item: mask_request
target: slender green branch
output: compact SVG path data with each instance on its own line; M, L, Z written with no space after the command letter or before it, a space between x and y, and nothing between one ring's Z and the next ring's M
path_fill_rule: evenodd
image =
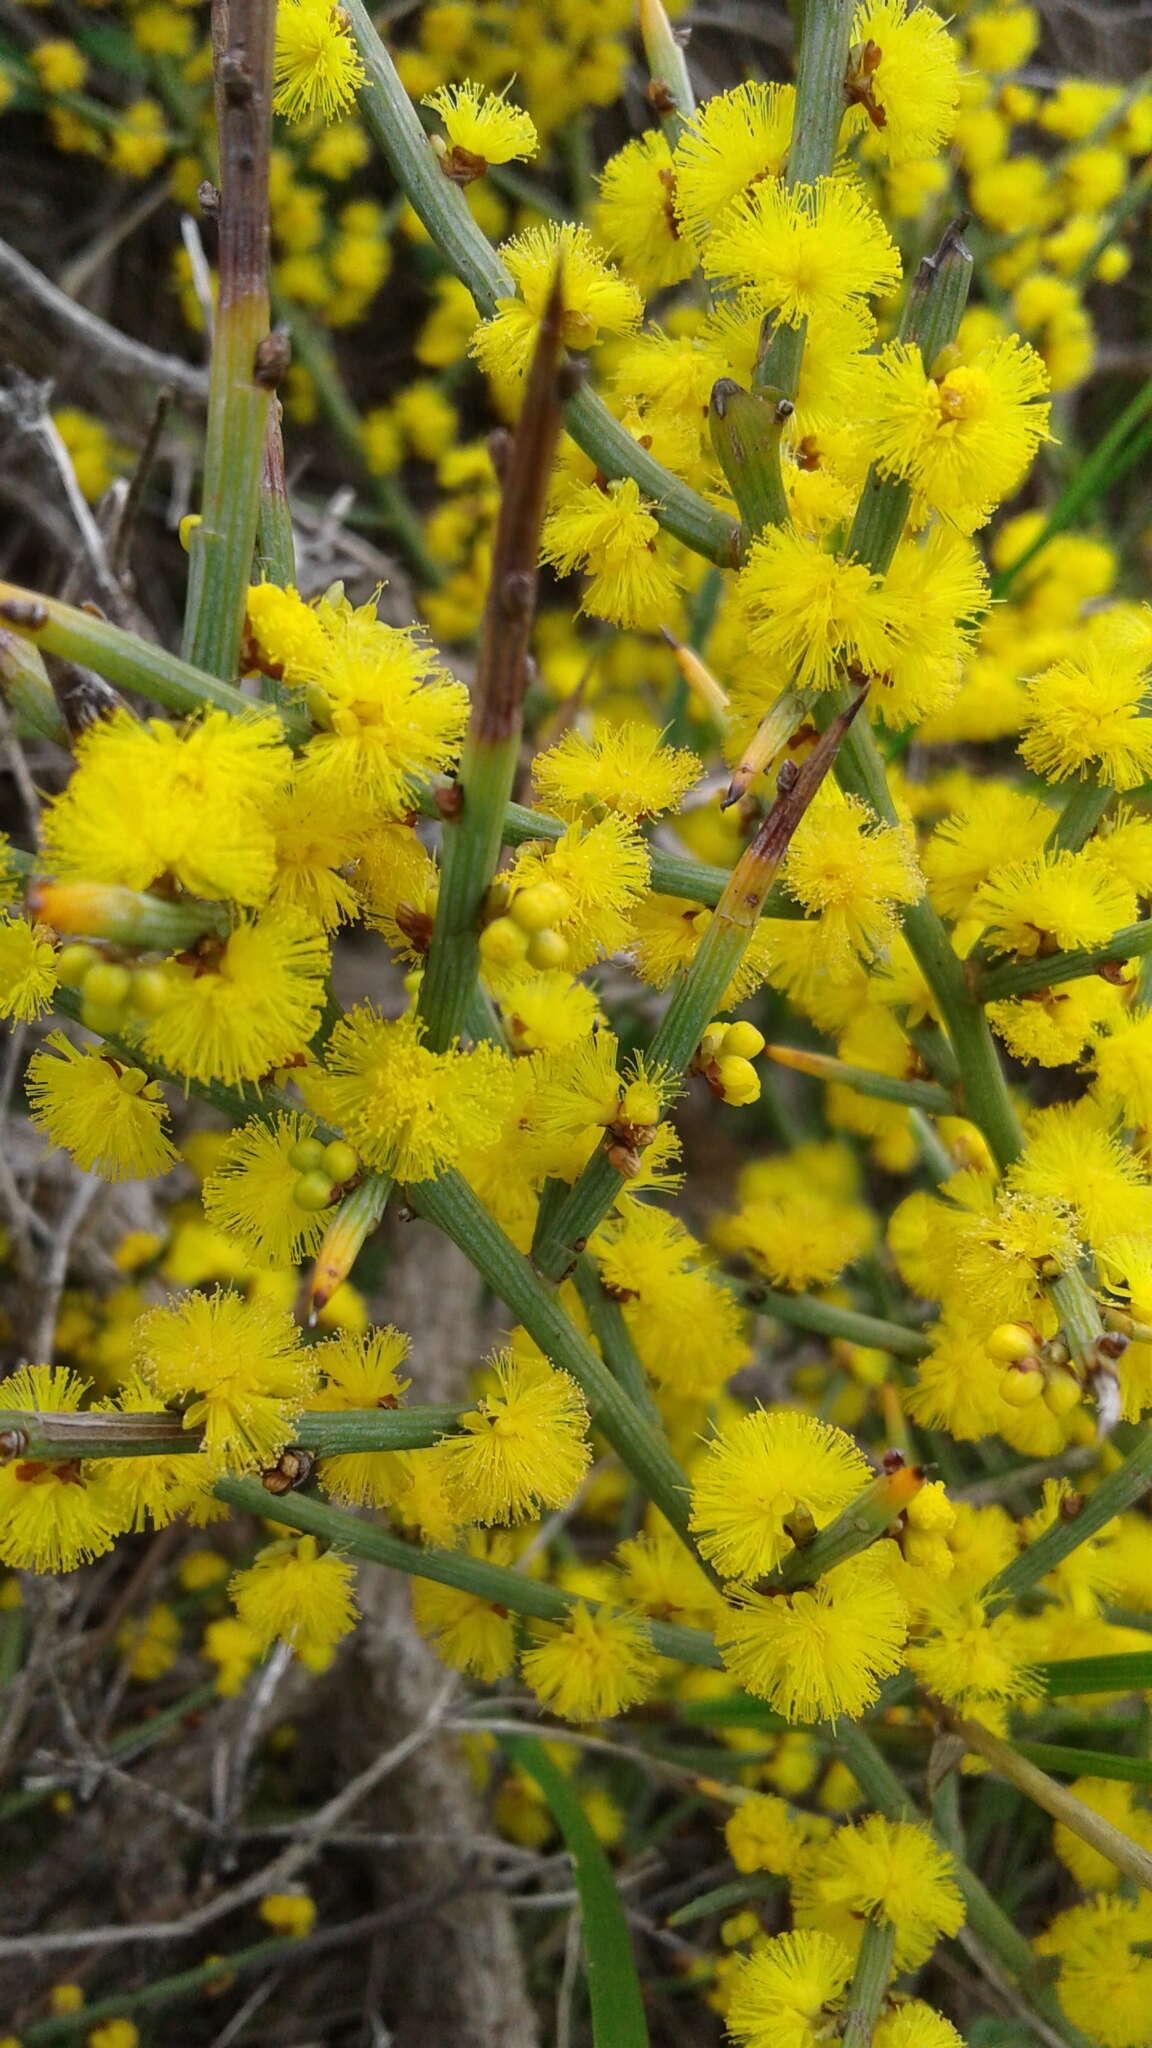
M607 1365L640 1412L646 1416L653 1428L663 1434L663 1422L646 1373L633 1341L619 1303L604 1287L593 1258L583 1253L576 1263L574 1279L594 1337Z
M1152 1855L1006 1742L978 1723L956 1716L948 1716L948 1726L998 1774L1144 1889L1152 1891Z
M911 1359L921 1359L931 1348L929 1340L918 1331L876 1317L822 1301L808 1294L789 1294L769 1289L754 1282L746 1288L744 1299L752 1310L786 1324L830 1339L846 1341Z
M239 716L251 716L254 704L239 690L200 668L87 612L0 581L0 621L44 651L88 667L114 685L137 692L179 713L193 714L211 706ZM306 737L311 727L304 713L280 711L288 738L296 742Z
M500 301L516 297L514 283L471 215L461 190L447 178L362 0L347 0L346 10L366 69L359 103L364 121L386 158L397 181L451 269L470 291L483 317L496 313ZM721 564L732 565L738 556L739 530L734 521L657 462L624 428L589 387L583 385L565 407L565 423L570 434L609 480L633 476L663 526L692 549Z
M1070 1520L1058 1519L987 1585L982 1596L990 1611L995 1613L1029 1591L1068 1556L1115 1517L1135 1505L1152 1485L1152 1428L1146 1428L1122 1464L1104 1477L1089 1495L1084 1496L1077 1513Z
M870 2048L874 2028L879 2017L892 1971L895 1946L895 1927L890 1920L865 1918L857 1960L844 2017L842 2039L843 2048Z
M825 1572L871 1546L889 1529L923 1485L922 1476L915 1467L904 1466L879 1475L825 1527L814 1534L807 1543L799 1543L761 1583L761 1591L776 1588L791 1591L815 1584Z
M472 1557L470 1553L413 1545L377 1526L302 1492L272 1498L257 1479L223 1478L215 1484L215 1496L229 1506L321 1538L349 1554L468 1593L518 1614L547 1621L563 1620L579 1595L567 1594L519 1572ZM652 1643L661 1655L718 1670L724 1668L710 1634L680 1625L651 1622ZM604 1603L592 1600L585 1603L596 1608Z
M0 1459L13 1457L47 1463L87 1459L194 1455L203 1445L202 1429L181 1429L179 1418L166 1411L131 1413L92 1411L49 1413L0 1409ZM292 1425L292 1444L322 1457L367 1451L404 1450L429 1447L456 1430L462 1411L453 1407L416 1406L409 1408L302 1412Z
M283 351L268 331L269 176L275 0L231 0L213 7L211 20L216 119L220 164L218 255L219 289L212 348L201 518L192 531L182 652L190 662L228 680L237 675L247 592L252 575L270 401Z
M831 172L846 106L845 84L854 8L854 0L815 0L804 8L797 67L795 120L785 179L790 188L809 184Z
M70 736L39 652L25 637L0 627L0 690L18 729L29 730L67 748L70 744Z
M1046 843L1046 851L1079 851L1092 835L1105 815L1116 794L1114 788L1088 783L1076 786L1068 797Z
M1152 919L1145 919L1116 931L1108 941L1097 947L1059 952L985 968L976 980L975 993L980 1002L986 1003L1024 996L1098 973L1102 969L1117 967L1131 958L1142 957L1152 953Z

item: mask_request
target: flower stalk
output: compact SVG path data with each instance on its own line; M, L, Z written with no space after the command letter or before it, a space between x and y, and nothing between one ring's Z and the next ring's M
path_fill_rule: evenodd
M829 1084L838 1084L870 1097L895 1103L936 1115L955 1115L956 1102L949 1092L933 1083L904 1078L857 1066L808 1049L779 1045L767 1045L764 1055L788 1069L806 1074Z
M1122 966L1127 960L1152 954L1152 919L1146 919L1118 929L1102 946L1053 953L983 968L976 977L974 992L979 1001L986 1003L1024 996Z
M818 1299L808 1294L789 1294L767 1288L754 1281L746 1289L744 1299L753 1311L785 1324L834 1341L848 1342L916 1360L925 1356L931 1348L928 1339L919 1332L889 1321Z

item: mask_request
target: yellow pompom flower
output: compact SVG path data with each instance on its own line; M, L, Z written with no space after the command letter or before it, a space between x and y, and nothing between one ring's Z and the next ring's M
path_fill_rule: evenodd
M696 269L696 251L690 238L681 234L675 206L676 178L670 146L662 131L655 129L633 139L608 160L600 179L600 196L595 215L596 232L612 255L646 295L683 281Z
M739 1685L791 1721L810 1722L846 1714L855 1719L876 1700L880 1681L900 1669L907 1632L907 1612L882 1543L830 1569L812 1588L785 1595L743 1594L718 1627L717 1641L726 1669Z
M184 1428L204 1427L203 1451L214 1471L269 1468L290 1439L296 1418L315 1381L315 1369L289 1313L258 1296L248 1301L228 1291L209 1295L192 1292L172 1307L150 1310L136 1324L135 1345L137 1366L164 1401L182 1403Z
M1152 1901L1146 1891L1131 1899L1103 1893L1060 1914L1034 1943L1039 1955L1059 1957L1058 1998L1067 2018L1105 2048L1144 2048L1148 2038L1147 2018L1152 2000L1152 1958L1147 1951L1152 1935Z
M45 1464L17 1457L0 1466L0 1562L15 1569L42 1572L70 1571L111 1549L126 1525L98 1467L79 1462ZM77 1412L88 1390L86 1383L64 1368L24 1364L0 1383L5 1406L34 1413Z
M357 609L323 606L325 646L319 657L308 657L308 700L322 728L308 741L297 766L296 787L321 803L360 813L369 805L382 817L401 818L412 808L412 782L449 767L455 759L467 721L468 697L464 687L447 676L434 653L417 638L414 629L396 629L377 619L372 605Z
M413 1615L417 1625L444 1662L488 1685L510 1674L515 1662L517 1622L509 1611L476 1594L417 1577L412 1584ZM464 1546L469 1557L508 1568L514 1566L520 1545L508 1531L468 1530Z
M568 941L568 970L578 973L597 958L618 951L630 938L630 915L646 888L650 863L643 841L628 821L613 812L588 828L574 822L554 844L527 843L518 850L507 878L512 896L543 881L553 885L567 898L566 907L554 918L553 927Z
M274 109L291 120L302 120L317 112L325 122L335 119L350 107L364 78L364 68L346 18L332 0L280 0L277 7L274 64Z
M819 1928L839 1939L852 1954L858 1948L865 1920L889 1922L896 1930L894 1966L900 1972L925 1963L940 1936L956 1934L965 1921L965 1905L955 1877L953 1859L925 1828L872 1813L856 1825L839 1829L824 1843L815 1846L793 1880L792 1899L796 1927Z
M820 542L786 527L766 530L754 544L736 584L738 609L747 622L749 651L774 671L794 680L799 687L831 688L849 663L868 674L886 672L892 665L899 646L899 610L872 572L862 562L841 559L827 551Z
M466 183L483 172L488 164L502 164L536 155L539 145L535 124L527 112L472 81L448 84L424 96L423 103L439 114L451 147L442 159L443 168L455 182Z
M312 1362L322 1377L321 1390L310 1399L312 1407L327 1412L355 1409L397 1409L410 1382L398 1372L409 1352L409 1338L387 1324L369 1331L363 1337L347 1330L313 1348ZM405 1478L394 1451L346 1452L321 1459L318 1473L324 1489L341 1504L357 1507L385 1505L392 1501Z
M974 894L994 870L1008 863L1023 862L1041 854L1054 820L1048 806L1007 782L990 780L976 787L961 808L951 811L936 828L920 856L934 904L945 917L960 918L968 914Z
M240 922L223 944L202 950L195 965L179 969L177 998L148 1023L144 1043L149 1055L179 1074L194 1080L256 1081L303 1051L314 1033L321 1013L329 954L323 935L297 912L282 910Z
M541 555L563 576L581 571L591 578L581 598L581 609L626 627L654 630L675 611L678 599L677 583L661 549L659 524L633 477L616 481L569 484L545 521Z
M510 1062L490 1045L477 1046L470 1052L433 1053L422 1043L423 1026L411 1011L397 1020L387 1020L364 1004L339 1019L325 1052L325 1068L308 1081L309 1097L319 1113L336 1123L367 1164L406 1183L428 1179L457 1162L465 1148L496 1144L512 1086Z
M314 666L324 658L327 641L317 606L307 603L292 586L283 589L272 583L250 586L246 602L245 643L245 663L273 677L303 686L310 679Z
M1025 1624L1009 1609L989 1619L979 1597L947 1580L933 1587L926 1596L916 1589L917 1640L907 1649L907 1662L923 1685L941 1699L965 1712L1006 1701L1021 1702L1040 1696L1044 1682L1032 1666Z
M449 1501L459 1521L485 1524L522 1521L536 1516L544 1508L557 1509L569 1502L589 1467L588 1410L580 1389L568 1374L508 1352L495 1354L490 1368L497 1384L462 1419L462 1432L445 1440L441 1452Z
M302 1209L295 1196L302 1169L289 1157L295 1148L313 1136L315 1125L309 1117L280 1113L272 1124L255 1117L233 1130L226 1139L219 1161L203 1182L202 1198L206 1220L231 1240L252 1263L276 1267L293 1266L316 1251L327 1226L326 1212Z
M924 889L909 834L902 826L884 825L873 819L858 798L818 798L801 822L788 850L784 879L788 893L819 919L818 949L826 970L833 975L850 967L857 955L871 956L889 944L897 932L897 907L917 901Z
M1035 1112L1028 1120L1025 1149L1008 1173L1009 1186L1018 1192L1064 1205L1076 1222L1080 1235L1097 1251L1114 1237L1139 1236L1152 1230L1152 1181L1130 1148L1113 1128L1110 1113L1088 1097L1072 1104L1061 1104Z
M303 1661L325 1661L337 1642L353 1628L358 1615L353 1593L354 1567L331 1550L320 1554L315 1536L275 1542L260 1552L252 1566L233 1575L228 1589L240 1620L265 1650L278 1640L286 1642Z
M519 380L526 372L558 264L562 265L563 285L562 341L567 348L584 352L605 334L630 333L640 324L643 308L638 291L600 255L586 227L565 222L532 227L500 248L500 255L522 296L498 301L498 312L479 326L470 349L485 371L508 383Z
M709 1442L696 1469L690 1521L701 1551L726 1579L753 1583L769 1571L795 1546L787 1524L793 1516L822 1528L867 1484L872 1475L870 1466L849 1435L816 1418L787 1409L757 1409L728 1424Z
M882 471L909 482L925 503L967 531L984 524L994 509L1021 481L1041 441L1048 437L1048 376L1040 355L1015 335L997 338L967 360L947 360L931 374L925 370L919 350L907 342L890 343L876 359L870 380L873 396L868 432L872 454Z
M847 87L851 108L846 133L867 131L870 145L892 165L920 157L931 157L952 137L959 105L959 66L957 49L945 25L932 11L903 0L866 0L854 15Z
M784 324L797 325L810 318L817 325L868 298L893 291L901 280L900 256L879 215L857 186L840 179L821 178L814 184L787 189L771 179L760 184L725 212L702 247L701 260L709 276L753 288L764 312L774 312Z
M795 1868L807 1842L807 1831L801 1819L783 1799L773 1794L753 1793L741 1801L724 1825L726 1846L738 1871L746 1876L758 1871L768 1871L777 1875L789 1875Z
M690 750L665 745L656 730L633 720L605 727L592 740L575 730L569 730L558 743L536 757L532 769L534 791L541 808L564 817L579 817L595 807L615 811L633 819L649 818L678 809L682 799L703 773L702 763Z
M578 1600L564 1624L538 1624L536 1646L524 1654L521 1667L525 1679L543 1705L565 1719L583 1723L614 1717L650 1694L656 1682L660 1662L652 1649L648 1628L641 1619L625 1612L592 1609Z
M887 2007L873 2029L872 2048L966 2048L962 2037L944 2017L919 1999L900 2000L892 2004L890 1995Z
M209 1623L200 1648L200 1655L207 1661L216 1665L215 1687L219 1697L234 1698L243 1690L252 1669L262 1655L262 1644L254 1632L234 1616L229 1615Z
M549 970L517 978L499 992L499 1006L516 1053L558 1053L585 1039L595 1026L603 1024L597 992L563 970Z
M260 1918L277 1934L289 1939L302 1939L312 1932L316 1917L316 1902L305 1892L270 1893L260 1900L258 1910Z
M358 895L348 874L362 852L370 815L346 811L338 814L307 786L282 789L268 807L266 817L274 839L275 874L269 897L270 907L292 910L329 931L357 916Z
M1152 1010L1141 1009L1116 1022L1111 1034L1100 1038L1093 1049L1092 1060L1096 1077L1096 1092L1106 1105L1117 1110L1127 1124L1144 1130L1152 1125Z
M1045 950L1097 946L1107 941L1115 931L1133 920L1136 903L1131 889L1088 854L1058 851L995 869L974 895L970 910L987 924L986 943L995 951L1030 958Z
M32 1022L50 1007L57 984L57 953L54 937L47 928L18 916L0 916L0 1018L21 1022Z
M1152 717L1147 715L1148 669L1139 649L1089 644L1073 658L1061 659L1032 679L1027 688L1024 733L1019 750L1028 767L1052 781L1093 774L1119 790L1132 789L1152 776Z
M174 880L196 895L255 905L264 901L273 878L275 847L264 809L288 778L291 762L279 719L260 713L234 718L215 710L182 730L157 718L144 725L123 711L90 727L77 744L77 765L65 791L45 808L43 819L44 860L57 875L147 889L164 880Z
M813 2048L829 2019L843 2004L853 1973L852 1955L842 1944L824 1932L806 1929L756 1940L749 1954L738 1957L728 1982L725 2018L727 2029L740 2048Z
M680 134L673 156L677 212L695 243L705 243L728 206L767 178L778 178L786 163L795 116L795 94L793 86L750 81L706 100Z
M165 1173L178 1157L166 1133L167 1108L157 1084L142 1071L101 1052L73 1047L60 1033L53 1033L28 1064L27 1085L32 1120L54 1143L66 1149L80 1167L110 1181L146 1178Z
M28 53L28 61L45 92L51 93L74 92L82 86L88 70L88 61L75 43L63 38L49 38L35 45Z

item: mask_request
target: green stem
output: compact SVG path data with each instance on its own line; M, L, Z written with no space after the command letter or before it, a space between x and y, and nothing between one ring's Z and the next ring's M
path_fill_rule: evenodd
M516 297L514 283L471 215L461 190L447 178L362 0L348 0L345 8L366 69L359 102L364 121L386 158L395 177L450 268L471 293L483 317L496 313L500 301ZM726 566L735 562L740 534L734 522L652 458L588 387L583 385L565 407L565 423L570 434L609 480L633 476L663 526L695 551Z
M480 931L484 900L500 861L508 800L520 757L520 724L511 735L494 742L476 742L470 733L461 758L459 813L445 819L442 846L441 880L434 928L420 988L419 1010L427 1025L427 1042L433 1051L444 1051L463 1029L477 981Z
M435 1223L462 1249L494 1292L507 1305L548 1358L577 1381L587 1397L594 1422L651 1499L691 1549L688 1527L690 1498L689 1482L667 1447L604 1363L570 1322L553 1293L512 1244L459 1173L451 1172L409 1188L409 1200L416 1210Z
M1117 1516L1135 1505L1152 1485L1152 1429L1144 1429L1133 1451L1086 1496L1072 1520L1058 1519L985 1587L982 1597L989 1612L996 1613L1032 1589L1063 1560Z
M984 969L979 976L975 991L978 1000L985 1003L1023 996L1097 973L1101 969L1152 953L1152 918L1119 929L1101 946L1055 953Z
M876 2023L879 2017L892 1971L895 1946L895 1927L890 1920L865 1918L856 1964L844 2018L842 2040L843 2048L870 2048Z
M121 1413L93 1411L51 1413L0 1409L0 1443L19 1438L19 1445L7 1454L36 1462L69 1462L76 1458L93 1459L194 1455L202 1446L203 1430L184 1430L170 1412ZM389 1450L407 1450L432 1446L457 1429L462 1411L453 1407L417 1406L410 1408L302 1412L292 1424L292 1443L322 1457Z
M844 91L854 9L854 0L817 0L804 8L796 81L796 114L785 179L789 188L810 184L831 172L846 104Z
M594 1338L609 1368L639 1411L646 1416L653 1429L663 1434L663 1422L646 1373L633 1341L619 1303L604 1287L594 1261L584 1253L577 1261L574 1280Z
M321 1538L349 1554L471 1594L494 1605L536 1619L562 1622L579 1596L563 1593L519 1572L472 1557L468 1552L416 1546L375 1525L302 1492L272 1499L257 1479L223 1478L215 1484L214 1495L229 1506ZM678 1624L648 1623L655 1648L662 1655L720 1671L723 1666L710 1634ZM585 1599L594 1608L607 1604Z
M179 713L194 714L212 706L238 716L251 716L252 700L218 677L87 612L0 581L0 622L34 642L38 648L92 669L110 683L137 692ZM304 714L281 712L288 739L296 741L306 738L311 727Z
M1143 1888L1152 1891L1152 1855L1011 1746L978 1723L950 1715L948 1725L1003 1778Z
M916 1360L925 1356L931 1348L929 1340L919 1332L879 1318L822 1301L808 1294L789 1294L765 1288L754 1282L747 1288L744 1299L752 1310L790 1326L832 1339L845 1341Z
M70 737L42 660L36 648L15 632L0 627L0 688L18 732L30 731L67 748L70 744Z
M259 354L269 337L268 263L269 241L268 197L275 0L233 0L212 10L216 122L220 159L218 264L219 292L212 347L201 519L192 532L182 651L187 661L229 680L238 672L247 590L251 582L272 382Z
M1088 783L1076 787L1066 801L1046 844L1046 852L1079 851L1092 835L1103 818L1116 794L1114 789Z

